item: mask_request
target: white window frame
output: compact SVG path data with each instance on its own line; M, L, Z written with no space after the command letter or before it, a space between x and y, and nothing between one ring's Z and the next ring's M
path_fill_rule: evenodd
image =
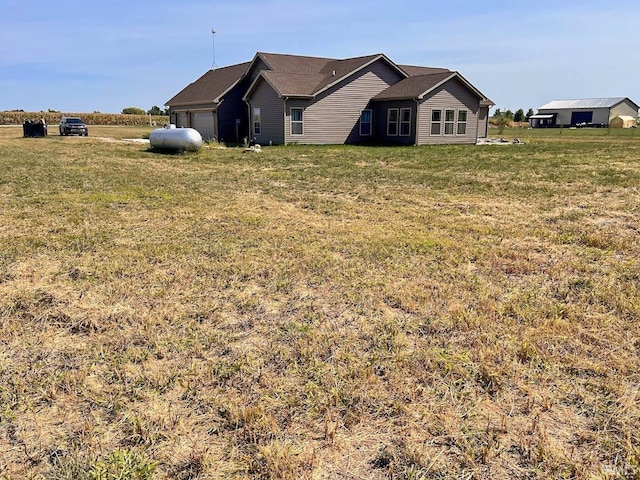
M399 114L399 128L398 130L399 136L411 136L411 108L401 108ZM408 112L408 120L403 120L403 113L405 113ZM403 134L403 126L408 127L407 132Z
M360 130L359 132L360 136L369 136L373 135L373 113L372 109L366 109L361 111L360 120ZM362 128L363 124L368 124L369 126L369 133L364 133L363 135ZM363 115L365 112L369 112L369 122L363 122Z
M398 136L399 130L399 108L387 108L387 136ZM391 113L395 112L396 119L393 122L391 119ZM395 133L390 133L390 128L393 124L395 127Z
M446 136L451 136L455 135L455 127L456 111L453 109L445 109L444 112L445 112L444 119L444 127L443 134ZM447 120L447 116L448 112L452 114L451 120ZM447 133L447 126L450 126L450 133Z
M258 136L261 135L261 108L259 107L254 107L253 109L252 120L253 132L254 136ZM257 117L257 122L256 120ZM255 127L257 126L258 128Z
M290 131L292 136L297 136L304 135L304 108L298 107L290 107ZM300 111L300 120L293 120L293 111ZM294 133L294 125L300 125L300 133Z
M442 135L443 131L443 118L442 113L443 113L442 109L434 109L431 110L431 114L430 135L434 136L438 136ZM437 121L434 120L434 115L435 111L439 113L439 120ZM438 132L434 134L434 125L438 125Z
M463 136L467 134L468 116L468 110L464 109L460 109L457 113L456 135L461 135ZM461 112L465 114L465 118L464 121L460 121L460 116ZM460 133L460 127L464 125L464 131Z

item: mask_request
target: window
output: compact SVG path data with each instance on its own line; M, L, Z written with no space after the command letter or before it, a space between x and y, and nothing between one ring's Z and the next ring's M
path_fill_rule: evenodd
M465 110L459 110L458 113L457 134L460 135L466 135L467 123L467 111Z
M372 135L372 110L364 110L361 112L360 123L360 136L368 136Z
M291 135L303 135L303 108L291 108Z
M253 111L253 127L254 135L257 135L256 136L261 134L261 112L260 108L254 108Z
M441 133L442 115L442 111L440 110L432 110L431 129L431 135L440 135Z
M398 112L399 114L397 107L392 109L388 109L387 126L387 136L398 136Z
M453 135L454 133L455 115L455 111L453 110L445 110L445 117L444 134L447 135Z
M400 136L409 136L411 132L411 108L401 108L400 111Z

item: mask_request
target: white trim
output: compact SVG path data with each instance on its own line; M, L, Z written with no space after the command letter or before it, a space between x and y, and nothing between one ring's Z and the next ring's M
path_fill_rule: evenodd
M361 136L372 136L373 134L373 110L371 109L362 109L360 115L360 120L359 125L360 123L359 134ZM369 125L369 133L367 134L363 134L362 131L363 122L362 121L362 117L364 112L368 112L370 113L368 125Z
M398 136L399 132L399 108L388 108L387 111L387 136ZM396 121L392 122L390 117L392 112L396 112ZM390 133L390 128L388 128L392 125L395 125L395 129L396 129L395 133Z
M253 107L252 110L251 123L252 121L252 132L254 136L258 136L261 135L261 108L259 107ZM258 115L259 121L257 122L255 121L256 115L256 110ZM256 124L260 125L259 126L259 132L256 132Z
M398 134L400 136L410 136L411 134L411 108L407 108L405 107L399 109L399 120L398 125L399 123ZM405 112L408 111L409 113L409 117L408 121L403 121L403 115L402 117L403 112ZM404 134L402 132L402 126L404 125L408 125L408 132Z
M441 136L443 133L443 114L442 116L443 110L441 109L431 109L431 120L429 126L430 124L430 136ZM440 120L438 121L434 121L433 119L433 115L435 112L439 112L439 116ZM434 124L438 124L438 133L433 133L433 128Z
M443 124L444 126L443 131L443 135L448 136L454 136L455 134L455 127L456 123L455 119L456 111L455 109L444 109L444 117ZM453 115L452 120L447 120L447 113L452 111ZM451 133L447 133L447 125L451 125Z
M297 136L304 135L304 108L300 107L290 107L290 134L293 136ZM293 110L300 110L300 116L301 120L293 121ZM294 133L293 130L294 124L297 125L299 124L302 128L302 131L299 133Z
M456 128L455 126L456 135L465 136L467 135L468 120L469 116L468 111L467 109L459 109L457 110L456 119ZM460 115L461 111L465 113L465 119L464 121L460 121ZM459 129L462 124L464 124L465 130L463 133L460 133Z

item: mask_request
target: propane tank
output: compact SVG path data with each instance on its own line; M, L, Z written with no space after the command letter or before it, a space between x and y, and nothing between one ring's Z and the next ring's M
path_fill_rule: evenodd
M197 130L190 128L178 128L173 124L168 124L165 127L153 130L149 137L151 147L161 149L196 151L201 147L203 141L201 135Z

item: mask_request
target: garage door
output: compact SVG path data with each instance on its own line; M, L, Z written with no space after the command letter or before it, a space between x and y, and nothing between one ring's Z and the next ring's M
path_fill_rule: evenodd
M177 115L176 122L176 126L179 127L188 127L188 123L187 114L185 113L178 113Z
M591 111L578 111L576 112L572 112L571 121L571 125L574 126L578 124L592 124L593 112Z
M209 112L200 112L192 114L192 128L198 130L203 138L204 139L210 139L214 137L214 118L213 114L210 110Z

